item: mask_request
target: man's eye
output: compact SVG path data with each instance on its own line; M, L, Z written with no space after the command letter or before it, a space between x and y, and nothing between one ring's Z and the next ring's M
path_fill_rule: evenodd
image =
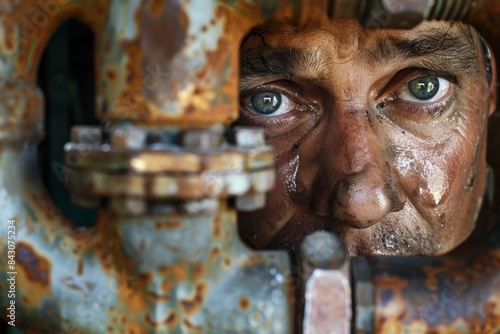
M295 109L296 104L291 101L286 95L280 93L272 92L263 92L251 95L250 95L243 99L243 106L253 113L263 116L275 116L287 113Z
M396 93L396 97L402 100L420 103L434 102L439 100L449 92L450 88L450 81L437 77L420 77L410 81Z

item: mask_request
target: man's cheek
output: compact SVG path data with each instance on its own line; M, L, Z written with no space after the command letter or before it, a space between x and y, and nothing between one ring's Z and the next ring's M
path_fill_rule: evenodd
M449 194L449 185L450 185L447 172L439 166L428 160L425 159L421 167L422 172L422 176L425 181L420 184L417 190L417 192L420 196L423 203L428 207L432 208L438 206L446 200Z
M394 166L396 170L396 177L404 191L407 198L415 207L424 218L437 208L441 205L446 202L450 194L450 187L453 182L454 172L442 159L430 160L430 156L419 152L429 152L429 149L420 149L400 151L396 153Z

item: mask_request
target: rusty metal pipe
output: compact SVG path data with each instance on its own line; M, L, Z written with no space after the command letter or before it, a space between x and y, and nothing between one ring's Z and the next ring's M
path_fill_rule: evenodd
M170 196L162 187L161 213L118 214L102 209L98 226L84 230L77 229L59 213L45 191L38 172L36 144L43 138L43 97L34 83L41 54L48 39L61 22L71 17L78 17L96 32L99 115L106 121L140 124L148 131L163 131L171 125L183 129L228 123L237 116L238 50L240 40L249 27L270 20L292 21L309 20L307 15L318 12L322 1L259 1L252 3L245 1L148 1L49 0L45 2L29 1L2 1L0 12L4 39L0 49L0 97L0 199L2 227L0 234L0 250L7 255L9 224L15 227L16 235L16 265L11 269L8 256L0 258L0 304L5 309L15 300L17 326L32 333L56 331L90 333L124 332L151 333L232 332L288 333L292 331L293 304L290 292L287 256L281 253L255 253L246 249L237 236L234 210L226 207L223 194L215 196L216 211L202 213L171 207ZM243 146L239 156L234 151L214 151L212 156L202 155L204 169L235 161L247 169L268 167L266 153ZM132 168L143 171L146 161L158 161L157 157L135 156L142 131L127 131L115 142L124 153L132 152ZM261 171L247 177L259 182L252 191L265 191ZM11 275L15 275L17 289L14 299L8 297ZM87 158L89 152L76 146L76 152ZM73 169L62 167L67 176L74 174ZM254 206L247 197L241 206ZM193 144L188 134L182 145ZM131 138L126 133L139 133L138 137ZM142 203L143 199L133 198L129 201ZM195 246L185 240L197 240Z
M452 253L441 257L379 258L373 259L371 265L373 276L373 282L376 293L375 332L380 333L450 333L496 333L500 328L499 296L500 284L499 254L500 250L498 227L494 234L482 240L470 241Z
M59 214L44 189L37 171L35 145L42 137L42 98L34 83L39 60L48 38L61 22L71 17L78 17L96 32L98 67L98 113L105 121L124 121L158 130L170 125L185 129L227 124L237 117L238 55L239 41L250 27L269 21L312 24L326 20L325 10L334 6L327 0L266 1L141 1L56 0L47 2L25 1L2 1L0 11L3 39L0 50L0 92L2 103L0 110L0 195L2 227L0 235L0 248L4 255L8 248L8 230L4 222L16 221L17 316L20 326L33 331L76 330L91 333L128 330L153 333L167 332L172 325L181 332L202 331L218 333L227 329L235 333L259 328L259 333L290 332L291 308L287 291L286 260L283 254L257 254L244 249L235 232L234 211L226 208L224 200L218 201L218 210L209 214L189 214L179 217L177 209L156 215L116 215L103 210L98 226L84 231L75 230L72 224ZM191 254L177 242L203 233L214 233L219 227L223 232L218 238L200 240L200 253ZM8 306L8 258L1 257L1 307ZM167 240L177 234L143 229L158 224L179 227L179 239ZM225 248L226 256L218 255L212 259L204 252L214 248L214 242ZM242 310L225 322L216 317L230 311L235 305ZM168 247L164 251L178 252L176 256L160 258L157 245ZM232 296L229 304L219 305L219 296ZM258 278L244 290L241 283L250 278ZM227 275L202 270L209 267L224 271ZM215 315L208 312L213 304L219 306ZM175 295L163 294L169 287L174 289ZM254 299L245 299L248 293L255 293Z

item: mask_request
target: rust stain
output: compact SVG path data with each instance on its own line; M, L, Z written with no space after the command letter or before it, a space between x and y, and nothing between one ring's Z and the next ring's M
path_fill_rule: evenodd
M162 289L164 292L168 292L172 289L173 285L172 281L168 279L167 279L163 281L162 285Z
M170 271L170 267L166 265L160 267L159 266L158 271L161 276L166 276Z
M395 277L376 277L375 280L375 285L378 289L383 290L401 290L408 286L409 282L406 280L401 278Z
M189 321L190 320L185 319L183 322L183 325L188 329L197 333L201 333L202 331L202 327L198 326L196 326Z
M127 305L127 312L140 312L148 308L145 298L134 289L127 284L123 284L118 287L117 292L118 298L117 302L119 306L120 304Z
M107 69L105 74L107 79L108 80L112 83L116 80L117 76L116 70L114 69Z
M127 334L141 334L142 332L142 328L134 324L130 324L127 326L126 333Z
M192 279L196 281L201 279L204 275L205 271L205 268L203 263L199 262L200 263L194 263L192 266L191 271L191 275Z
M218 247L214 247L211 251L210 256L216 258L220 253L220 249Z
M79 259L78 263L78 267L77 272L79 276L83 275L84 263L83 259Z
M146 272L139 274L137 277L140 285L142 286L146 286L153 281L153 275L149 272Z
M169 327L172 327L177 325L179 320L179 316L177 312L175 311L171 311L164 322L165 325Z
M14 30L12 26L6 26L5 29L5 39L4 43L7 53L10 53L14 51L15 47L14 40L16 39L15 37L16 35Z
M249 311L249 310L251 306L251 300L247 297L241 297L238 302L238 307L243 311Z
M205 298L207 291L208 287L206 283L201 283L196 286L195 290L195 294L193 298L191 299L185 299L180 301L180 303L181 307L185 314L190 315L197 312L201 307Z
M254 266L254 265L262 262L263 260L263 258L261 254L255 253L251 255L245 260L245 261L243 265L246 266Z
M16 259L18 264L23 268L26 273L29 280L34 282L38 282L44 285L48 285L50 281L50 276L51 264L47 259L40 255L35 251L33 247L23 242L18 242L16 249L17 253Z
M150 292L148 295L149 299L153 301L154 302L167 302L171 299L167 296L163 295L159 295L155 293Z
M165 0L150 0L148 6L151 16L155 18L158 18L161 14L165 5Z
M153 320L148 313L145 317L145 323L151 327L156 328L158 328L162 326L162 324Z
M172 268L172 273L174 278L177 282L185 280L187 275L186 273L186 269L179 265L174 265Z
M214 221L213 228L213 237L217 239L218 238L220 238L221 234L221 217L219 216L217 216Z
M155 223L155 229L159 229L157 230L164 229L169 229L171 230L180 228L182 226L182 222L180 221L167 221L161 222L163 221L158 221L156 222Z

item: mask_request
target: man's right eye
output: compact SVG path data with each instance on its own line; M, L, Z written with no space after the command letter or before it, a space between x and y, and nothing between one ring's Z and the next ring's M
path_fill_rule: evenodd
M276 92L267 91L255 94L249 95L243 99L242 106L249 111L261 116L276 116L284 114L290 112L296 108L297 104L291 101L286 95Z

